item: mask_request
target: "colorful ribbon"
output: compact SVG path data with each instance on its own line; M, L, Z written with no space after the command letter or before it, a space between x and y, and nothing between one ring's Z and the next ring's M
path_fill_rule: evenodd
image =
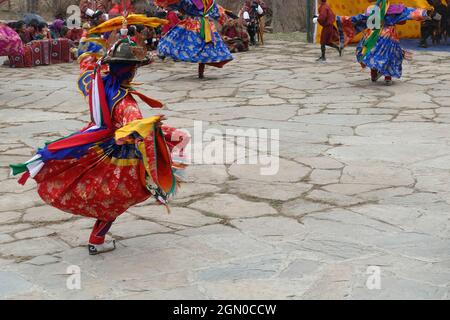
M380 10L380 28L376 29L373 29L370 35L365 41L363 45L362 52L362 53L365 57L375 46L379 38L381 31L382 27L383 28L385 16L389 6L388 0L377 0L376 4L374 5L377 6Z
M201 21L200 36L204 39L206 43L212 42L212 34L211 25L208 16L214 7L215 3L215 0L211 1L212 0L202 0L204 7L204 12Z

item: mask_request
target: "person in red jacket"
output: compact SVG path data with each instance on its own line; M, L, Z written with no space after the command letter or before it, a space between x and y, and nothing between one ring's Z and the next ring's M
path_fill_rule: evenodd
M339 37L337 29L334 25L336 18L334 13L330 7L326 2L326 0L320 0L321 2L319 9L319 15L314 17L313 22L318 23L323 27L321 34L320 42L321 46L321 56L316 61L326 61L325 52L326 54L326 46L332 47L338 50L340 57L342 53L342 50L338 44L339 42Z

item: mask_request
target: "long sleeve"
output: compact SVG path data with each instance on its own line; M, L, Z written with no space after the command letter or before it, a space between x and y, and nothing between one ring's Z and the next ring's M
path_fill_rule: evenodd
M142 114L138 107L136 100L130 95L128 95L118 103L113 109L112 118L114 125L117 129L124 126L129 123L135 120L142 119Z
M336 20L341 43L341 46L345 46L357 35L363 31L367 29L367 21L368 17L364 14L360 14L355 16L337 16Z
M424 21L427 16L427 10L424 9L407 7L408 8L405 8L401 14L393 15L388 15L385 17L385 21L386 25L393 25L397 24L411 20L418 21Z
M319 12L318 21L321 26L326 26L328 25L329 15L330 12L326 6L322 5L319 9Z

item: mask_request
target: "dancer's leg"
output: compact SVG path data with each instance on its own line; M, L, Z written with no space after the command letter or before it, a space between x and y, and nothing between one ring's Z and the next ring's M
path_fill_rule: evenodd
M339 54L339 56L342 56L342 50L338 45L334 44L328 44L328 46L333 48L337 50Z
M199 63L198 71L198 75L199 79L203 79L204 78L205 64L203 63Z
M88 246L89 254L93 255L114 250L115 248L115 242L114 240L110 242L105 242L106 233L108 232L112 225L113 221L107 221L97 220L95 223L89 239L89 244Z
M323 44L321 46L321 56L316 60L319 61L326 61L326 46L327 45Z
M385 84L387 85L391 85L392 83L392 77L390 76L385 76Z
M381 76L379 72L377 72L379 71L375 69L371 69L371 78L372 82L376 82L380 77Z

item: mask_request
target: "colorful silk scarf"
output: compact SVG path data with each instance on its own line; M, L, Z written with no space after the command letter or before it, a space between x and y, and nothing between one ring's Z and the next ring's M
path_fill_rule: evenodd
M215 3L215 0L202 0L204 13L203 14L201 22L201 26L200 33L201 37L205 40L206 44L212 41L212 32L210 22L208 18L209 13L211 12L214 7Z
M375 27L372 31L370 35L365 41L363 45L362 54L365 56L372 50L377 42L381 32L382 27L383 28L385 16L389 7L389 3L388 0L377 0L375 6L379 8L380 15L379 17L380 21L380 25L377 29L375 25ZM374 15L376 10L372 10L372 15Z

